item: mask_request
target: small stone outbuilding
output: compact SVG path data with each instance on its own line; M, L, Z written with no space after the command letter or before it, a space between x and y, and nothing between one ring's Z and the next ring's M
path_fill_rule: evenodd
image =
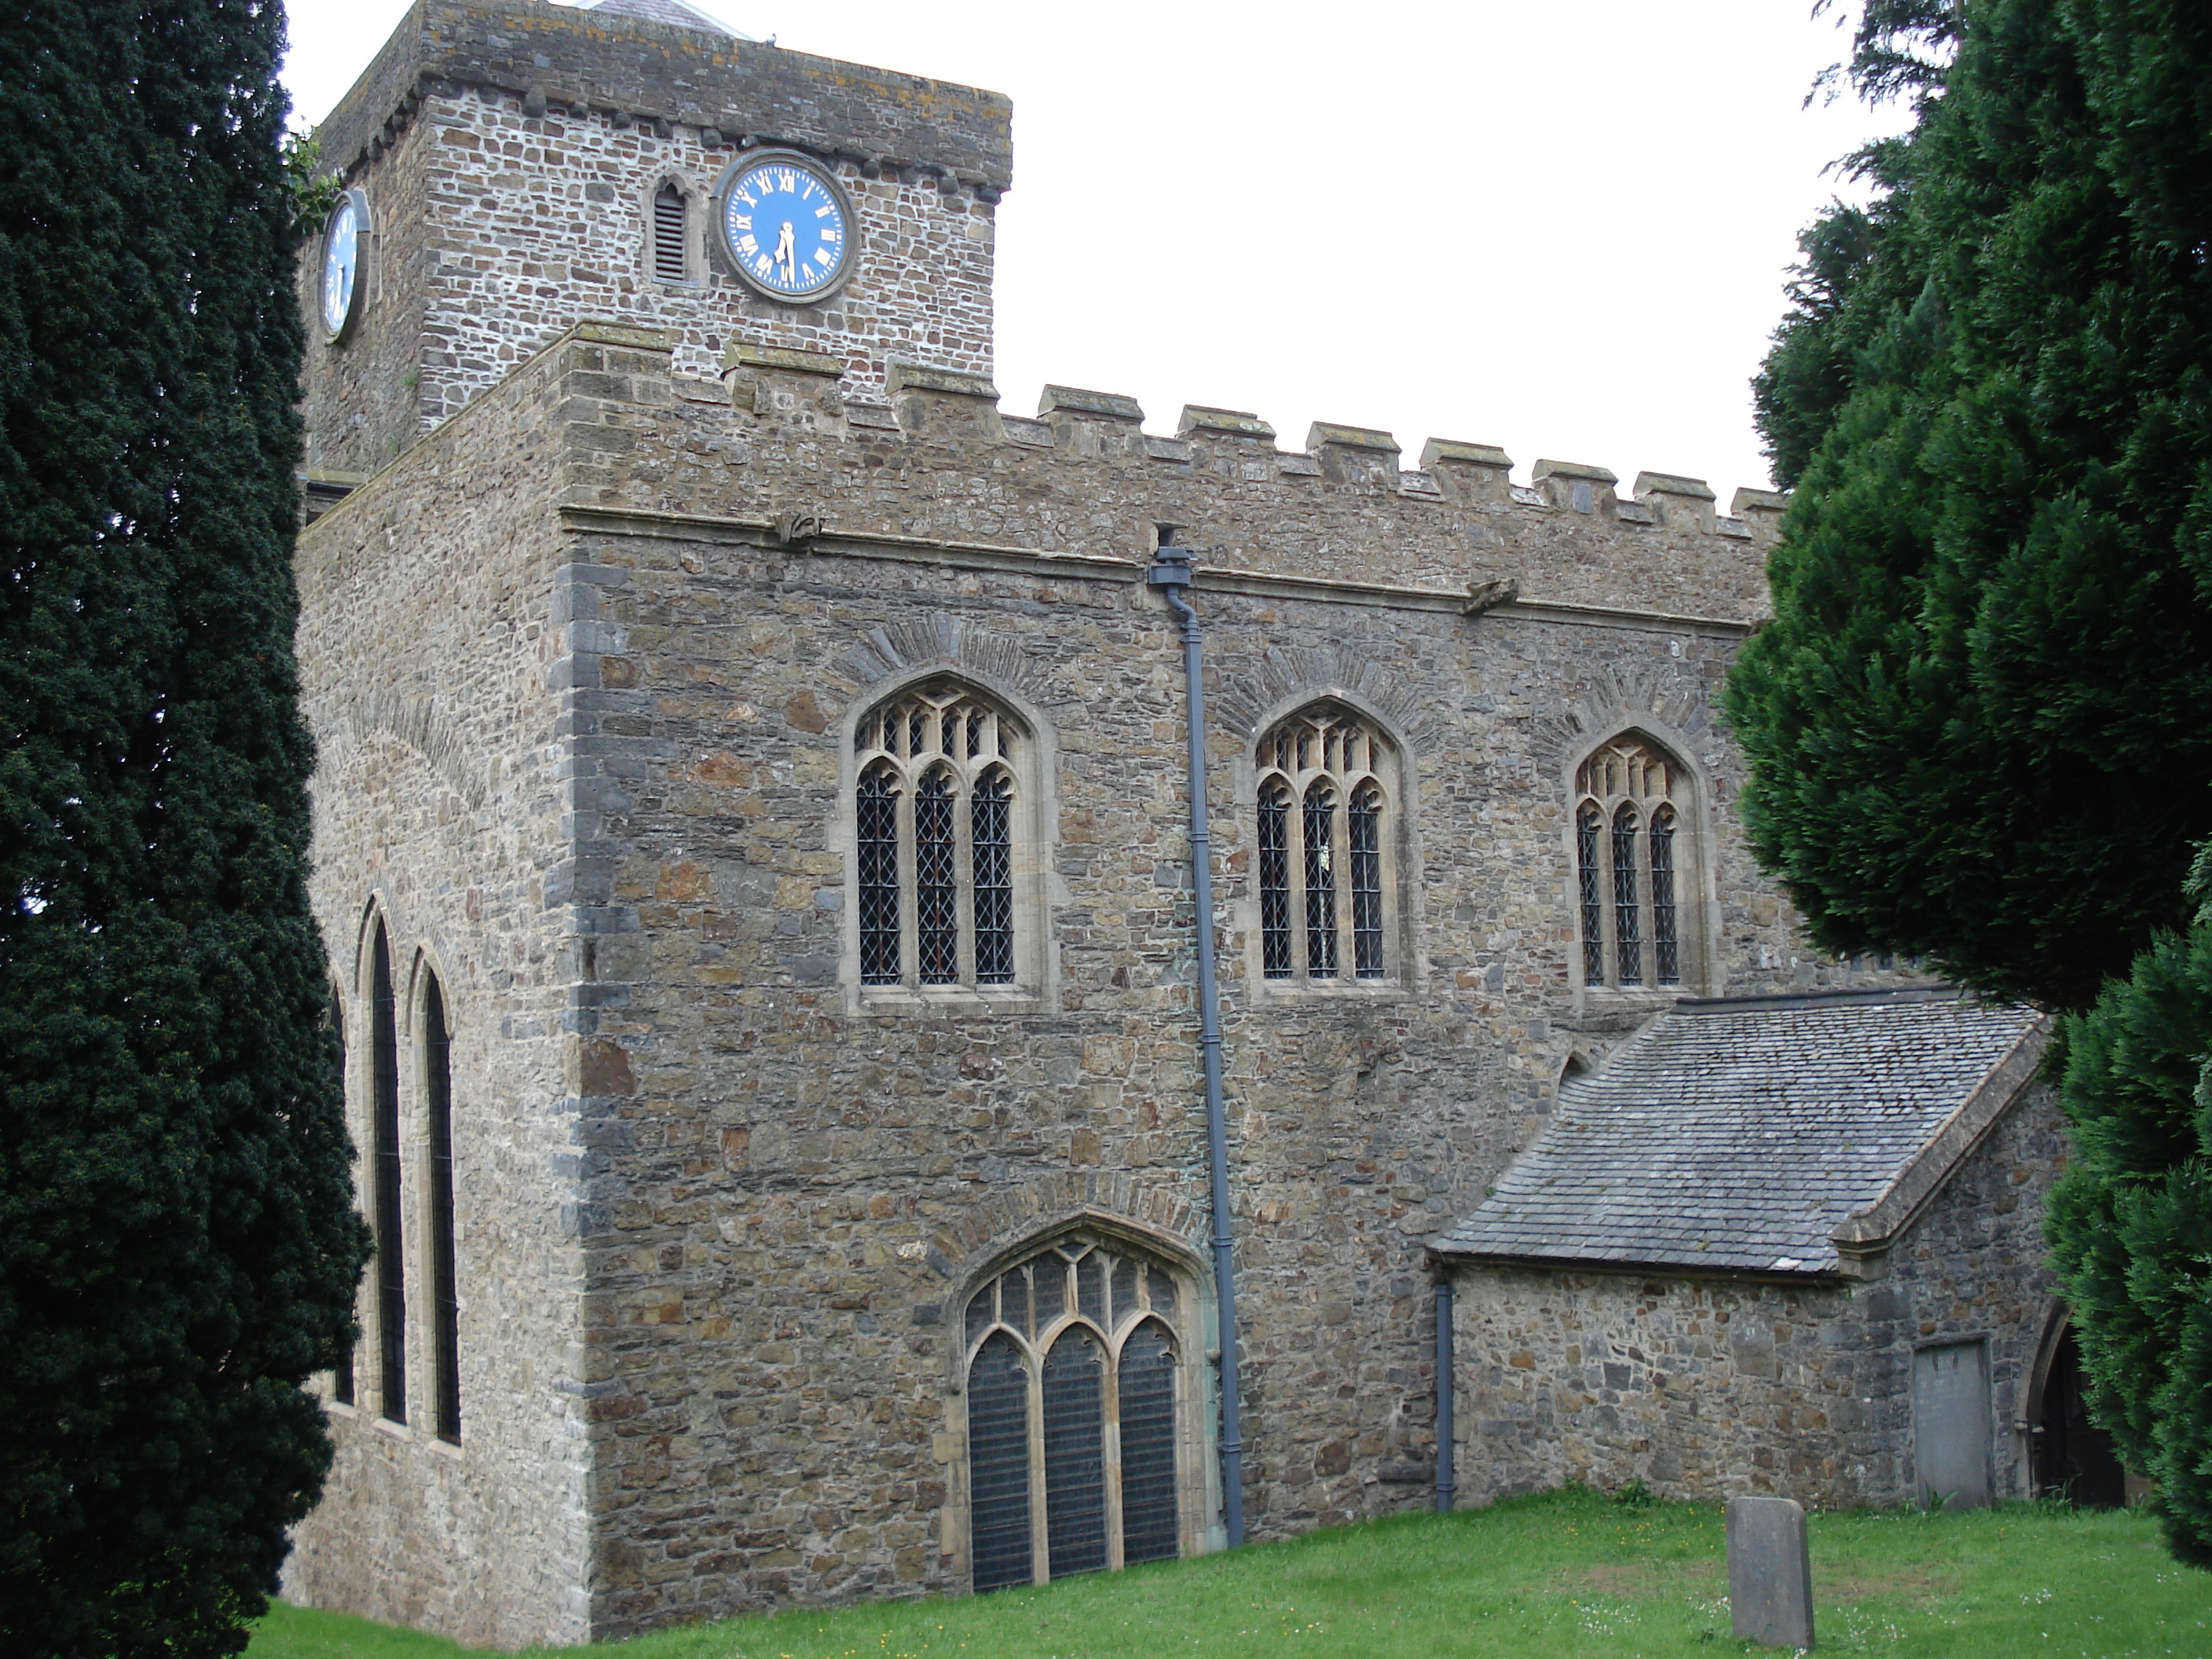
M1578 1480L1610 1490L1640 1480L1662 1496L1707 1498L1766 1492L1824 1506L1924 1502L1931 1491L1958 1505L2031 1494L2035 1477L2030 1405L2063 1322L2040 1245L2041 1194L2061 1149L2053 1091L2036 1077L2045 1023L2029 1010L1980 1004L1941 990L1681 1000L1593 1071L1563 1081L1553 1121L1470 1217L1431 1247L1455 1289L1460 1492L1478 1499Z

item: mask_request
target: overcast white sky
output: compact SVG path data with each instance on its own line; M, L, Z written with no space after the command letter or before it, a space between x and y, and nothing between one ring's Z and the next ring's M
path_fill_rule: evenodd
M1185 402L1257 410L1297 449L1315 419L1391 429L1413 465L1429 435L1504 446L1522 480L1539 457L1601 464L1631 483L1640 469L1703 476L1721 493L1767 483L1747 389L1775 320L1797 232L1843 185L1825 165L1905 116L1844 101L1800 107L1814 73L1846 53L1847 38L1804 0L1406 0L1388 9L1133 0L1087 7L1031 0L694 1L738 29L796 50L990 88L1014 100L1015 184L999 212L998 380L1008 412L1030 414L1046 381L1136 395L1153 431L1170 432ZM405 0L292 0L289 82L299 117L321 118L405 13Z

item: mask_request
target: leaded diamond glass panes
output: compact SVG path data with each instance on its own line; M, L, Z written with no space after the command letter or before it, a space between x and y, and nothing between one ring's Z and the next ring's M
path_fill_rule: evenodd
M971 838L975 921L976 981L982 984L1005 984L1013 980L1011 817L1012 785L1004 774L994 774L979 782L971 800Z
M1632 732L1611 741L1588 757L1578 769L1574 824L1577 918L1584 983L1591 986L1680 985L1692 965L1694 936L1685 933L1680 906L1683 884L1693 882L1695 838L1689 834L1692 783L1687 769L1660 746Z
M1613 828L1613 860L1615 938L1619 983L1633 986L1641 982L1640 908L1638 902L1636 852L1638 818L1634 807L1624 805L1615 814Z
M1118 1244L1086 1233L1066 1237L1006 1269L970 1297L964 1318L969 1449L970 1553L979 1590L1177 1555L1182 1545L1179 1473L1183 1402L1175 1322L1179 1300L1172 1274Z
M921 979L926 985L958 982L957 887L954 838L953 787L946 773L933 770L916 792L915 814L916 861L917 930Z
M1362 716L1326 702L1300 712L1270 730L1257 746L1256 815L1261 972L1267 980L1382 980L1392 971L1389 924L1391 856L1387 807L1397 764L1395 751Z
M858 791L856 832L860 913L861 979L864 984L896 984L900 977L900 890L898 817L899 793L890 769L878 766L863 777Z
M1379 835L1381 811L1379 790L1371 783L1362 786L1352 797L1347 812L1347 843L1356 974L1362 978L1380 977L1382 973L1382 899Z
M1258 830L1263 971L1268 978L1287 978L1292 974L1292 950L1289 917L1291 885L1288 863L1290 794L1279 781L1263 786L1259 798Z
M1314 977L1334 976L1337 966L1337 921L1334 836L1335 808L1334 794L1325 785L1316 784L1309 791L1304 806L1304 837L1307 941L1307 972Z
M1585 801L1577 814L1577 852L1580 920L1585 983L1602 985L1605 981L1600 847L1602 826L1602 815L1595 803Z
M1018 775L1028 759L1026 737L1017 721L981 695L945 680L907 693L866 713L856 724L854 738L859 781L854 802L855 877L860 918L860 979L864 986L1008 986L1018 981L1022 803Z

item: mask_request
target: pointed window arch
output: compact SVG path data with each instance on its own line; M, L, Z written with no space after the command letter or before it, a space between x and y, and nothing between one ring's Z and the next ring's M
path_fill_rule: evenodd
M1401 794L1398 750L1364 715L1325 701L1300 710L1268 729L1255 753L1260 962L1262 980L1285 982L1382 981L1401 975L1403 952L1395 939L1395 840L1398 830L1391 804Z
M858 979L862 988L981 989L1018 987L1036 978L1034 833L1035 740L1023 720L975 687L948 678L902 692L869 710L854 726L854 860L858 914Z
M964 1326L970 1566L977 1591L1179 1556L1196 1522L1186 1489L1195 1470L1190 1425L1194 1419L1183 1324L1190 1298L1174 1273L1158 1261L1116 1240L1079 1231L1036 1249L998 1273L969 1298Z
M1577 900L1577 929L1585 986L1671 990L1694 982L1699 965L1695 939L1682 927L1683 899L1698 891L1692 776L1680 761L1656 742L1632 732L1612 740L1587 757L1577 772L1573 838Z

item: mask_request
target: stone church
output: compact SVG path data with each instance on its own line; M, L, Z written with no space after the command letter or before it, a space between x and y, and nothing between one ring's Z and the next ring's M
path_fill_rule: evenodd
M299 655L316 740L314 889L375 1256L350 1362L325 1380L337 1463L287 1568L286 1595L489 1644L568 1643L746 1608L1019 1584L1572 1479L1695 1497L1766 1490L1821 1503L1983 1500L2100 1478L2036 1231L2058 1142L2033 1014L1975 1006L1889 962L1822 959L1748 856L1733 813L1743 769L1716 711L1723 674L1759 617L1781 498L1568 462L1516 463L1490 444L1322 423L1290 445L1255 413L1193 404L1160 421L1115 392L1049 386L1033 418L1001 410L991 378L994 211L1012 177L1005 98L736 39L677 0L421 0L320 131L346 191L300 275L309 330Z

